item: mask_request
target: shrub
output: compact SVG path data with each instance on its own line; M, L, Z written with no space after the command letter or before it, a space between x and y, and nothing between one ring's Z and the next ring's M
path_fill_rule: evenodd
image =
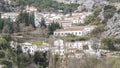
M6 65L7 68L12 68L12 62L8 60L3 60L2 59L1 64Z
M102 23L99 17L93 16L95 15L89 15L91 16L87 16L85 19L85 24L97 25Z
M109 50L115 50L115 48L113 38L105 37L107 38L103 38L102 41L104 44L105 45L107 46Z
M104 7L104 15L105 21L106 21L111 18L113 17L114 13L116 13L116 8L114 6L108 5Z
M0 58L4 58L5 57L5 53L2 51L0 51Z

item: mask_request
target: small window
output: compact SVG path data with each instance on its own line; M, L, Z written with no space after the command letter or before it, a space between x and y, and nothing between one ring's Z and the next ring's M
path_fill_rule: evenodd
M77 31L76 34L77 36Z
M78 33L81 34L81 32Z

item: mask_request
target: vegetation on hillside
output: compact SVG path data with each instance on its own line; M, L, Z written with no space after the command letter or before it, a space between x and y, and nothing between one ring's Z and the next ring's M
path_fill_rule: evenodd
M118 38L110 37L106 37L102 39L102 43L103 43L102 47L103 49L116 50L120 50L120 47L115 45L116 44L120 44L120 39Z
M47 8L52 8L65 10L66 9L73 11L73 10L78 9L76 8L80 5L76 4L67 4L59 3L55 1L51 0L15 0L15 4L13 5L20 6L24 6L29 5L37 7L38 10L41 10Z
M101 6L103 7L99 6L94 8L93 13L92 15L86 17L85 19L85 23L86 25L90 24L88 25L93 25L106 24L106 23L108 20L109 19L113 17L115 13L119 12L118 13L120 12L118 11L117 11L116 7L109 5L104 5L106 6ZM101 20L100 16L99 18L100 12L102 12L102 8L104 10L103 14L104 20Z
M116 12L116 7L109 5L108 5L104 7L104 14L105 22L107 22L107 20L113 17L113 16Z
M58 23L54 23L54 22L48 25L48 35L53 35L54 31L57 29L59 29L63 27Z
M114 3L120 2L120 0L108 0L109 2Z
M6 19L1 19L0 17L0 33L11 33L9 34L14 33L15 33L19 32L23 30L25 31L26 30L26 31L29 29L30 31L30 28L29 28L27 29L27 27L24 27L25 26L31 26L31 30L33 28L35 28L34 17L33 13L31 13L21 12L19 16L18 17L16 22L13 22L10 18ZM26 28L25 30L24 28L25 28Z

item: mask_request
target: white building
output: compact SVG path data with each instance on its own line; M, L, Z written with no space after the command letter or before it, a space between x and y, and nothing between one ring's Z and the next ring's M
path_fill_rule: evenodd
M40 48L39 46L37 50L43 52L45 52L49 50L49 46L41 46Z
M37 50L37 46L27 42L20 44L23 46L21 46L23 53L29 53L33 55L34 55L34 54Z
M54 46L52 48L52 53L54 54L58 54L62 56L63 56L65 52L64 45L64 41L61 39L57 39L59 40L54 41Z
M27 6L29 5L26 6L24 11L29 12L36 12L37 10L38 9L32 6Z
M15 22L19 14L19 12L9 12L7 13L2 13L1 16L2 19L9 19L10 17L11 21Z
M37 28L39 26L42 19L43 17L45 20L46 25L48 25L52 23L54 22L52 21L59 23L61 25L63 26L61 27L69 27L73 25L74 24L84 24L84 19L87 18L85 17L90 15L93 13L89 12L83 12L81 13L73 12L72 15L68 14L64 15L61 13L56 13L42 12L34 12L35 18L35 23Z
M73 27L69 27L64 29L58 29L54 32L54 36L68 36L66 35L71 34L77 36L82 36L87 34L91 32L95 27L96 26L71 26Z
M10 45L12 49L17 49L17 44L19 43L12 41L11 40Z
M60 56L64 56L66 52L67 53L70 54L71 53L76 54L77 51L83 51L83 52L87 50L92 50L91 43L90 41L81 41L69 42L65 42L61 39L57 39L59 40L54 41L54 46L52 48L52 53L55 54L59 54ZM89 49L84 49L84 46L88 48Z
M49 50L50 46L48 43L43 42L41 47L40 45L37 50L43 52L45 52Z

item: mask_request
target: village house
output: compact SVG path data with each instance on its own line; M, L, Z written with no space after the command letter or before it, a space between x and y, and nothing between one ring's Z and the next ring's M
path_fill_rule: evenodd
M11 21L15 22L19 14L19 12L9 12L5 13L1 13L1 18L4 19L9 19L9 17Z
M54 36L67 36L69 34L77 36L82 36L87 34L91 32L95 27L96 26L74 26L70 27L62 29L58 29L54 32Z
M38 47L37 51L44 52L48 51L50 47L51 46L47 43L43 42L42 45L43 46L38 46Z
M23 43L22 42L21 46L23 53L30 53L31 55L35 55L34 54L37 50L37 46L27 42Z
M65 27L69 27L75 24L84 24L84 20L86 17L87 16L88 16L93 13L89 12L85 12L79 13L75 12L71 14L73 15L68 14L64 15L61 13L56 13L42 12L34 12L35 17L34 15L35 18L34 18L36 26L37 27L41 26L40 25L41 20L44 19L45 19L46 26L47 25L48 25L54 22L56 23L56 22L60 24L61 26L62 24L63 29Z
M86 17L87 16L91 15L93 13L89 12L84 12L80 13L74 12L70 15L69 13L69 15L64 17L63 19L66 20L68 20L72 22L72 24L84 24L84 20Z
M17 49L17 47L18 43L13 41L10 42L11 49L14 49L12 50Z
M24 8L26 9L22 11L31 12L36 12L38 10L34 7L32 6L28 6L28 5Z
M55 45L51 48L53 48L52 51L53 54L60 54L62 57L64 54L64 41L61 39L57 39L59 40L54 41L53 45Z
M39 46L37 50L41 52L45 52L49 50L49 46L41 46L40 48Z
M75 54L80 56L83 55L84 52L86 52L86 50L88 51L88 50L92 50L91 43L90 41L75 41L75 42L64 42L62 39L58 39L58 40L54 41L54 46L52 47L53 49L52 49L52 52L53 54L59 54L62 57L65 55L65 53L68 53L68 54ZM79 55L79 50L81 55ZM83 51L81 52L81 51ZM82 54L81 53L82 53Z
M21 48L23 53L28 53L32 55L34 55L34 54L36 51L45 52L50 50L54 56L55 54L60 55L60 57L64 58L66 53L67 55L68 53L68 56L72 58L73 57L79 58L85 55L85 54L88 55L101 55L101 50L97 51L97 52L92 48L92 44L91 41L88 40L84 41L78 41L70 42L66 41L65 43L65 41L61 39L58 39L54 41L53 44L54 45L50 45L47 43L43 42L42 46L33 45L33 44L27 42L19 44L21 45ZM18 44L12 41L10 45L13 50L16 49L17 45Z

